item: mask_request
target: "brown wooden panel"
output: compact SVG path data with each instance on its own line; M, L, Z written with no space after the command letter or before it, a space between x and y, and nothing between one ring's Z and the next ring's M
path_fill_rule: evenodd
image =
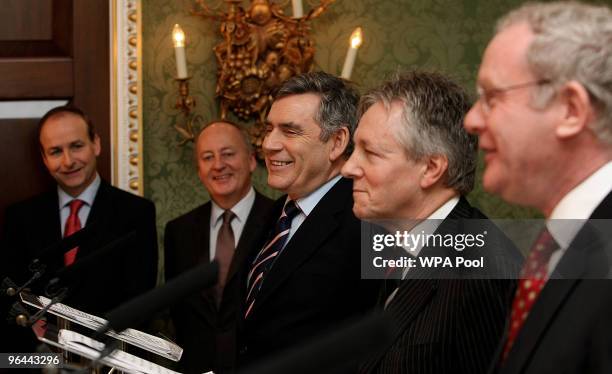
M74 32L73 39L74 73L74 103L85 111L91 118L101 139L102 151L98 161L99 171L102 177L110 181L111 176L110 119L110 57L109 0L89 0L87 1L75 1L73 5L74 9L74 28L79 32Z
M58 98L68 98L73 96L73 65L71 60L66 58L50 58L46 59L0 59L0 76L2 80L2 84L0 84L0 99L35 99Z
M0 53L0 57L70 57L72 50L72 33L73 27L72 8L72 0L29 0L25 1L19 0L3 0L0 9ZM9 6L4 8L7 1Z
M0 227L2 227L4 208L10 203L22 200L46 190L53 185L53 181L47 172L41 159L36 138L36 126L39 119L0 119L0 159L4 161L0 170Z
M52 0L3 0L0 9L0 17L4 20L0 27L0 40L47 40L52 39Z
M72 0L53 0L53 39L54 43L62 52L64 56L72 56L72 47L73 39L72 41L73 29L73 5Z

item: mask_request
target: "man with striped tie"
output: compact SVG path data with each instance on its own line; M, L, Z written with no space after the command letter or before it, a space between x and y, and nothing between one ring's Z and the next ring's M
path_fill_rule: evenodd
M356 122L357 93L346 81L322 72L314 72L294 77L283 84L276 95L266 121L266 132L263 144L269 185L287 194L277 200L267 240L253 253L246 267L243 324L240 336L240 364L244 366L330 331L340 322L362 314L375 304L377 283L360 280L359 233L361 225L352 212L352 182L340 176L341 169L352 150L351 138Z
M478 100L465 118L465 129L479 136L479 145L485 154L484 188L510 202L539 209L546 218L546 224L530 252L513 298L512 309L497 355L492 363L492 371L502 373L612 373L612 286L610 282L612 191L612 11L609 7L571 2L528 3L503 17L498 23L495 35L485 50L477 78Z

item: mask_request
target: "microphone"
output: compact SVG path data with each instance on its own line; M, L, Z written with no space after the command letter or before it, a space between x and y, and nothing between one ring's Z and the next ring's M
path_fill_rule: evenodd
M52 306L61 302L67 296L68 292L68 288L61 288L57 293L44 308L38 310L35 314L31 315L29 313L19 302L14 303L11 309L9 316L12 318L14 317L17 325L24 327L29 327L33 325L43 317Z
M217 283L219 267L217 260L212 262L200 265L190 270L171 280L162 286L151 290L119 306L111 311L107 315L107 324L100 330L100 334L104 333L112 329L118 333L128 328L141 322L147 317L163 309L173 305L182 299L192 294L212 286Z
M42 277L47 269L46 262L55 257L62 254L72 248L79 246L82 241L93 233L97 225L96 223L90 223L80 230L71 235L61 239L61 240L50 245L41 250L38 256L32 260L28 266L28 270L34 274L21 286L16 285L9 277L3 278L1 292L5 295L11 297L15 296Z
M12 297L16 295L19 288L10 278L6 277L5 277L2 282L0 287L0 292L5 295Z
M64 284L66 285L77 280L86 272L90 270L101 262L101 260L114 252L120 248L124 248L124 244L127 243L136 238L137 234L137 230L133 230L128 233L120 237L115 239L101 248L82 258L78 258L72 265L60 268L55 273L53 278L48 283L46 289L46 293L48 296L55 293L53 287L58 287Z
M11 307L8 315L7 322L14 323L19 326L24 327L29 327L28 323L31 317L29 313L25 307L19 302L15 302Z
M197 292L210 287L217 283L218 279L219 266L216 260L212 262L200 265L184 273L168 282L162 286L151 290L119 306L108 313L106 317L107 323L95 333L94 338L96 340L100 339L102 335L111 330L118 333L130 327L138 324L152 315L162 310L175 304L179 301ZM97 364L100 360L115 350L116 344L111 343L105 348L97 359L91 365Z
M239 371L238 374L281 374L285 373L298 374L305 374L340 371L340 366L370 355L389 344L393 337L393 325L391 320L386 314L378 313L373 313L361 319L347 324L335 331L319 339L313 341L301 347L292 349L270 359L266 359L260 363Z
M78 231L71 235L63 238L59 241L44 248L35 259L33 259L30 265L30 268L34 267L38 264L43 264L51 259L55 258L59 255L63 255L68 250L75 247L80 246L82 241L89 238L95 231L98 225L93 221Z

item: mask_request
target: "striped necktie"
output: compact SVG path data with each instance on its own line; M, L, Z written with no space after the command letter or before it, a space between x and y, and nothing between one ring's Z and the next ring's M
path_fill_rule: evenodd
M283 249L289 235L292 219L301 211L293 200L288 200L284 206L282 214L277 222L274 234L272 237L257 255L252 265L247 277L247 290L245 320L251 311L255 302L256 297L263 284L264 277L269 270L276 259Z

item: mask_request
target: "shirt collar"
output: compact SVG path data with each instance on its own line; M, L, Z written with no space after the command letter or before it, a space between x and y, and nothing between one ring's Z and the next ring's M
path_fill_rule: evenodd
M71 202L71 201L76 199L81 200L91 207L93 204L96 195L101 183L101 178L97 172L94 180L81 194L76 197L71 196L62 189L59 185L57 186L59 201L59 208L61 209Z
M459 202L459 196L455 196L446 202L424 220L417 224L414 228L409 231L412 233L422 233L426 235L432 234L435 232L442 222L442 220L446 219L451 212ZM421 244L412 250L409 250L405 248L406 252L413 256L417 257L422 247Z
M339 174L322 185L314 191L305 197L296 200L296 205L300 208L301 212L308 216L323 197L341 178L342 176ZM289 197L286 198L289 200Z
M229 209L235 214L236 218L240 223L244 223L247 219L252 206L255 200L255 192L252 186L251 186L247 194L237 203ZM218 205L211 199L212 206L211 215L211 223L212 227L216 226L220 220L221 215L226 211Z
M568 193L561 200L553 210L547 222L547 227L553 237L562 248L567 248L583 225L597 207L612 190L612 160L600 168Z

